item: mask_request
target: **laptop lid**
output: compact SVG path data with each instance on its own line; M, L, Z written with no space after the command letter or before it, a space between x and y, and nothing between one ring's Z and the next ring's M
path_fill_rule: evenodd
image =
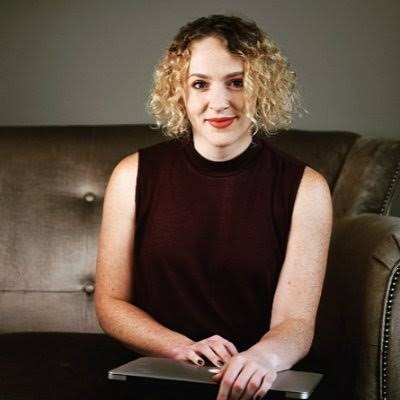
M215 367L205 367L197 366L188 362L164 358L150 357L142 357L113 369L108 372L108 378L114 380L126 380L130 377L140 377L181 381L210 384L216 384L211 378L219 369ZM315 373L287 370L278 373L276 379L272 385L271 390L280 391L284 391L287 398L308 399L322 378L321 374Z

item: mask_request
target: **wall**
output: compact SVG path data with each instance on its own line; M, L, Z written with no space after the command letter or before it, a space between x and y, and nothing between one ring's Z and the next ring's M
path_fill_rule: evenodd
M322 130L335 129L353 131L374 137L400 137L400 57L399 53L400 33L400 2L396 0L377 1L373 0L334 1L328 0L280 0L242 1L236 0L168 1L44 0L30 1L0 0L0 29L0 125L66 125L146 123L151 121L144 107L147 98L153 67L179 26L193 18L214 13L234 13L254 20L276 40L297 71L307 113L294 122L297 128ZM394 203L393 213L400 216L400 193Z

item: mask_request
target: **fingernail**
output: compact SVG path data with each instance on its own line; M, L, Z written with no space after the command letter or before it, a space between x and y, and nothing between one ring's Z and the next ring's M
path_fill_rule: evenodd
M197 362L199 366L200 364L201 366L204 365L204 360L200 359L199 358Z

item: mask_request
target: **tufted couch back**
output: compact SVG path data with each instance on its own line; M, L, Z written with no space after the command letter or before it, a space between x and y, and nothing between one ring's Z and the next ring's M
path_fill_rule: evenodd
M163 140L160 134L143 125L128 126L80 127L0 128L0 333L29 331L66 332L101 332L95 316L93 300L95 264L103 198L106 185L113 168L122 158L138 149ZM400 151L400 142L368 139L353 133L290 131L271 139L272 143L281 149L307 162L326 177L332 190L336 218L366 212L378 214L387 214L400 169L396 152ZM379 168L385 164L389 168Z

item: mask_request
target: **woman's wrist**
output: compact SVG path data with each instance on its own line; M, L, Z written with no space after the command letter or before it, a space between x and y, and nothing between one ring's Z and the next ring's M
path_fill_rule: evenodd
M278 357L275 353L271 351L270 347L267 343L260 341L244 352L265 367L272 370L277 371L278 369L279 361Z
M167 358L178 359L181 352L184 347L189 346L195 342L189 338L182 335L177 341L166 347L166 356Z

